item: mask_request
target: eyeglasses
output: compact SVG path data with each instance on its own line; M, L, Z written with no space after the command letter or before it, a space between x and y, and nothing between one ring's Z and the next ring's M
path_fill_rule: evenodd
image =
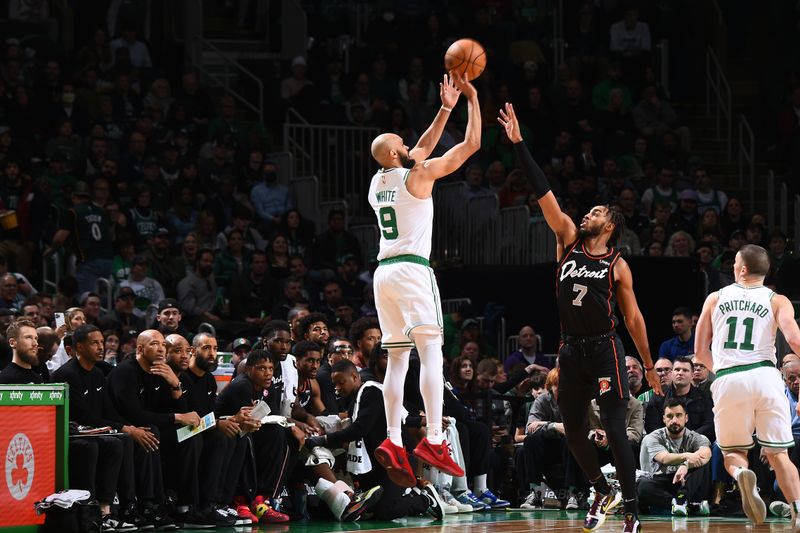
M354 349L348 346L338 346L333 350L337 353L348 354L350 355L354 354Z
M695 369L706 369L707 367L703 364L697 363L693 363L692 366Z
M672 369L670 368L655 368L656 373L668 373L672 372Z

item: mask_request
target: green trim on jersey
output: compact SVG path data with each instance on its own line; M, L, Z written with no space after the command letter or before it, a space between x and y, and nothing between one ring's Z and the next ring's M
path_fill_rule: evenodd
M787 448L795 446L794 440L786 442L774 443L769 441L765 441L761 439L756 437L756 441L761 445L765 447L776 448Z
M716 379L726 375L741 372L747 371L762 367L770 367L775 368L775 365L770 361L764 361L745 365L741 365L722 369L716 371Z
M755 442L751 442L750 444L746 445L745 445L723 446L718 444L719 448L724 451L729 450L737 450L750 449L754 447L755 446Z
M405 262L419 264L430 268L430 263L428 259L412 254L403 254L396 256L380 260L379 262L379 266L400 263Z
M405 174L403 179L403 183L406 184L409 174L411 170L412 169L408 169Z
M434 302L436 309L438 326L443 329L443 319L441 309L441 305L437 291L435 289L436 286L433 272L432 269L429 273L431 281L431 290L434 298Z

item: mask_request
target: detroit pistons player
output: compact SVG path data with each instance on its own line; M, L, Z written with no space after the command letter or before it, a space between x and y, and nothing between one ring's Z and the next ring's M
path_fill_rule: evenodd
M498 118L514 146L515 152L532 185L546 220L557 238L557 297L562 333L559 360L560 373L558 399L569 449L595 488L596 496L582 527L586 533L602 527L608 513L623 501L625 510L624 533L634 533L640 530L635 488L635 459L627 441L625 416L629 395L624 351L616 331L618 321L615 311L617 299L628 330L643 360L648 382L657 393L661 394L660 382L655 372L648 344L645 324L634 295L630 268L617 250L607 244L618 236L624 222L623 215L604 206L595 206L584 216L579 229L561 210L545 176L522 141L519 125L511 104L506 103ZM595 397L600 408L600 417L612 450L622 495L611 489L601 472L596 453L588 440L588 406Z

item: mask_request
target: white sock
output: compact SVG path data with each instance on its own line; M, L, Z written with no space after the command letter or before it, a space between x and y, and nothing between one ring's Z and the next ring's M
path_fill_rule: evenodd
M460 477L453 477L451 486L453 494L461 494L469 489L467 483L465 475Z
M402 433L400 427L387 427L387 436L391 441L394 444L400 447L404 446L403 445L402 440Z
M796 514L800 514L800 500L796 500L791 503L791 508L795 515Z
M480 495L487 490L487 474L480 475L474 476L473 492L477 495Z
M390 440L397 446L402 446L402 440L400 431L403 407L403 391L406 373L407 373L410 349L388 349L389 355L386 373L383 384L383 392L387 425Z
M335 484L323 479L319 479L315 487L316 493L320 498L329 508L337 520L341 519L342 514L351 501L350 497L345 492L352 489L342 481L337 481Z
M421 365L420 374L420 391L423 398L427 423L427 437L430 443L436 445L441 444L443 440L442 426L441 422L442 416L444 383L443 372L442 337L440 333L432 334L421 333L414 333L414 341L419 352Z
M732 476L735 481L738 481L738 477L743 469L744 468L736 466L738 467L735 467L734 472Z

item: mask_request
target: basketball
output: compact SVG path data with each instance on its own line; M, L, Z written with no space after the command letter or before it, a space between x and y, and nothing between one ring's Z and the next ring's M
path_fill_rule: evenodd
M453 72L457 74L464 75L469 82L478 77L484 70L487 62L485 51L481 44L474 40L470 39L461 39L450 45L445 55L444 63L446 72Z

